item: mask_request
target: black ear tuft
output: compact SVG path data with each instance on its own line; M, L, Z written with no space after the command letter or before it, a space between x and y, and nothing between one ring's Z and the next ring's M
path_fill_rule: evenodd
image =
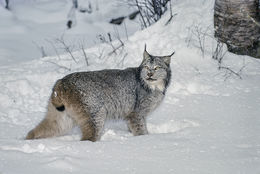
M164 56L162 57L164 61L167 65L170 65L171 60L171 56L175 54L175 50L174 52L167 56Z
M150 54L146 51L146 44L145 44L143 56L143 61L149 59L150 58Z
M173 56L175 53L175 51L173 51L173 53L169 55L169 57Z

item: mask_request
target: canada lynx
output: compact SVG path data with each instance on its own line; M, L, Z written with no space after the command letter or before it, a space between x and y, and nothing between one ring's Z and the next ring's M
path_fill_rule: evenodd
M122 70L115 70L117 69L85 72L78 72L70 74L59 80L55 83L48 105L48 110L44 119L32 130L28 134L26 139L36 139L56 136L65 134L75 126L79 126L82 133L82 140L96 141L100 139L106 119L122 119L126 121L130 131L135 135L143 135L148 133L146 125L146 116L160 104L163 99L171 77L170 63L171 57L174 53L168 56L153 56L148 53L145 48L143 56L143 61L139 67L129 68Z

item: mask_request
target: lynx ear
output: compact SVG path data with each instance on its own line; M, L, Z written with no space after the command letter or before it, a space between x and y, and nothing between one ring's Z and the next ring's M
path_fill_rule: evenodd
M146 59L150 58L150 56L148 52L146 50L146 44L145 44L143 56L143 60L148 60Z
M170 65L171 60L171 56L175 54L175 50L173 53L167 56L164 56L162 57L164 61L167 65Z

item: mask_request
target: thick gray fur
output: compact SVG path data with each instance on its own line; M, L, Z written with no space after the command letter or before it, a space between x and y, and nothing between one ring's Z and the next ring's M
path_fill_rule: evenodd
M146 123L146 119L149 113L155 109L160 104L164 97L171 78L170 61L171 57L174 53L168 56L152 56L144 49L143 60L139 67L129 68L122 70L112 69L108 70L85 72L79 72L67 75L62 79L58 80L53 88L53 91L48 104L48 110L46 116L39 125L28 133L26 139L32 139L43 138L61 135L72 129L75 126L79 125L82 133L82 140L96 141L100 139L106 119L122 119L126 121L130 131L135 135L143 135L148 133Z

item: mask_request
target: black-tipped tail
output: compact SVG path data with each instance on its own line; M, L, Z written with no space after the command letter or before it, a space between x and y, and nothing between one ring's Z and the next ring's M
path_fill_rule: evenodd
M61 112L63 112L65 110L65 106L63 105L55 108L57 109L57 110Z

